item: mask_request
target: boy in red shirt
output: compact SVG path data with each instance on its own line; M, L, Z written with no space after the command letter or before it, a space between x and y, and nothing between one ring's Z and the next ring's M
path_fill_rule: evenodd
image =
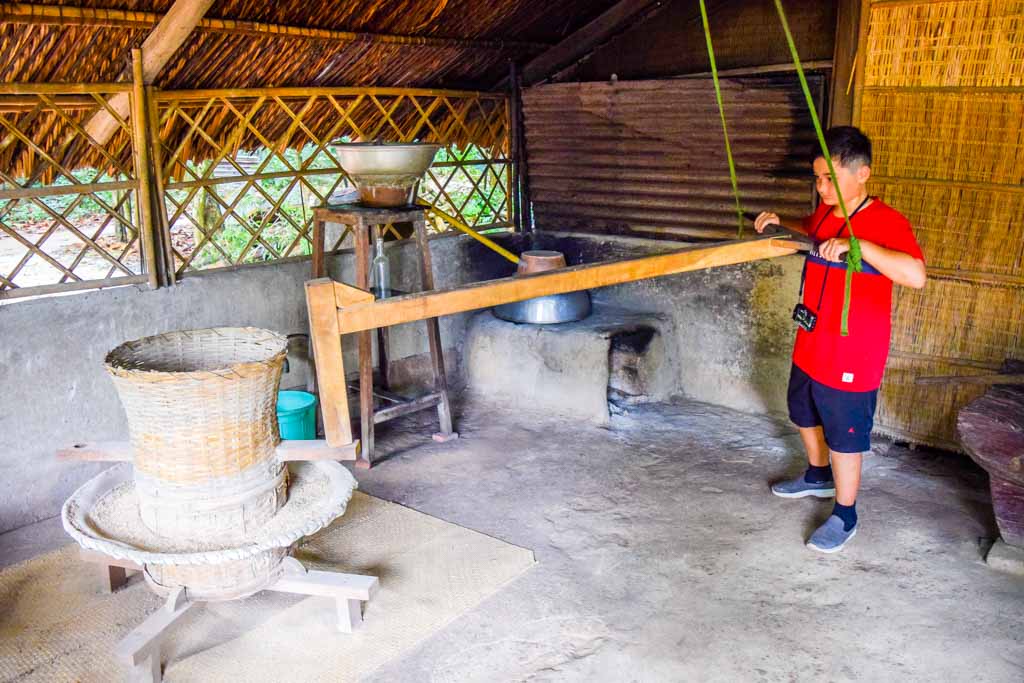
M779 497L836 497L832 516L808 539L807 546L823 552L837 552L857 531L855 502L860 481L862 453L868 450L878 392L890 345L892 283L921 289L926 282L925 261L906 217L867 193L866 184L871 174L871 142L858 128L845 126L829 129L824 137L834 165L838 187L833 185L826 160L820 154L812 163L821 203L816 211L799 223L781 220L775 213L760 213L754 224L759 233L769 224L778 223L808 234L816 245L803 266L801 302L793 316L799 323L788 391L789 418L797 425L810 465L799 478L774 484L771 491ZM850 248L849 232L839 204L838 193L843 197L853 231L861 245L863 272L853 272L847 336L841 336L841 323L847 266L845 257Z

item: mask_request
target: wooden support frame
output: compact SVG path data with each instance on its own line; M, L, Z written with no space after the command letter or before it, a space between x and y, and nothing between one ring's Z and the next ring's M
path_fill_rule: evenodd
M305 461L318 461L322 460L337 461L355 460L359 453L359 441L336 447L330 447L325 440L288 440L279 442L276 448L276 456L280 462ZM133 453L130 441L111 441L104 442L74 444L70 447L58 450L56 454L59 459L83 461L118 462L132 461Z
M526 64L522 69L521 76L523 84L528 86L536 83L585 56L597 46L603 43L646 14L660 9L668 4L655 0L621 0L596 18ZM501 80L494 88L501 89L507 85L507 78Z
M536 297L613 285L639 280L790 255L808 247L804 242L775 238L738 240L706 246L692 246L660 255L583 265L533 275L485 281L450 289L430 291L376 301L369 292L324 277L306 283L306 297L317 360L317 369L327 442L331 447L339 447L351 442L347 390L344 381L345 372L341 349L341 335L479 309Z
M363 624L362 604L371 600L379 592L379 579L375 576L351 574L306 569L294 556L283 559L283 572L278 580L262 590L300 595L332 598L336 601L337 627L340 632L350 634ZM170 593L162 607L124 637L115 648L115 656L128 668L128 680L137 683L159 683L162 679L161 652L163 642L174 625L201 601L190 601L185 588L179 587ZM84 561L97 564L109 573L111 592L122 584L127 571L145 571L142 566L85 550L80 556Z

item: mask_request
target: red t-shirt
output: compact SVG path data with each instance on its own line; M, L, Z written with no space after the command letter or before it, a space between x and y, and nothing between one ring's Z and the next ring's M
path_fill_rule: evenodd
M853 272L847 337L840 336L846 272L846 262L827 262L818 255L816 249L807 256L803 303L819 316L813 332L798 329L792 361L813 379L827 386L846 391L872 391L880 386L890 346L892 281L863 259L863 272ZM922 252L905 217L875 197L872 202L852 217L851 222L856 237L889 249L906 253L923 260ZM804 226L817 244L836 236L848 237L844 219L830 214L834 207L822 204L812 215L804 219Z

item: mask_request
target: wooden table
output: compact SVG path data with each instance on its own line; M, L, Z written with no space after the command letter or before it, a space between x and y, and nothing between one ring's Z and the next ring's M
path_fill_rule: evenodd
M426 323L434 384L433 391L411 399L405 399L391 392L388 383L388 343L387 326L378 327L378 351L383 387L373 388L372 331L365 330L358 333L359 380L361 439L360 455L356 462L357 467L369 468L372 464L374 448L374 424L437 406L440 430L435 436L439 441L457 437L453 427L439 328L437 318L426 318ZM319 206L314 212L312 280L327 276L324 258L326 223L331 222L350 226L354 234L356 269L356 288L370 291L370 267L371 239L380 236L384 225L405 222L413 223L418 248L422 290L434 290L431 259L426 233L426 216L423 207L410 207L390 209L365 207L357 204ZM375 396L391 404L375 411L374 404Z

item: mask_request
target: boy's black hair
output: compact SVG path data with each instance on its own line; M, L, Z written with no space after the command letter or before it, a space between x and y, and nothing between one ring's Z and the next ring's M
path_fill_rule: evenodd
M852 126L837 126L827 130L824 135L826 144L833 159L837 159L842 166L852 168L862 165L872 165L872 145L870 139L861 131L857 128ZM817 149L811 161L822 157L821 150Z

